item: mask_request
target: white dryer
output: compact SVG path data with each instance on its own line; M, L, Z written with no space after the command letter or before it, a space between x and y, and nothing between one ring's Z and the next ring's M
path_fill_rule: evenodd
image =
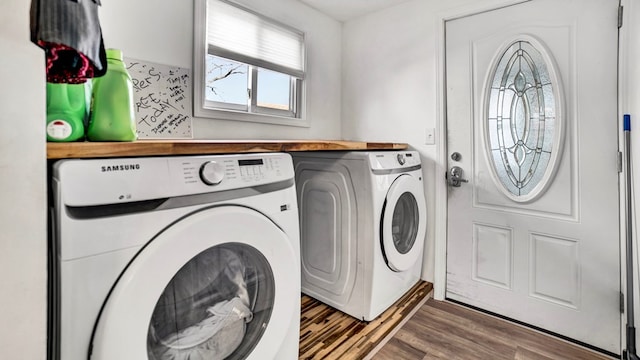
M286 153L265 154L76 160L62 160L54 164L52 174L53 211L51 251L49 359L75 360L288 359L298 359L300 308L299 226L292 160Z
M373 320L388 308L420 280L426 228L426 210L420 157L416 151L383 151L379 152L327 152L293 153L300 218L302 274L302 292L352 316L367 321Z

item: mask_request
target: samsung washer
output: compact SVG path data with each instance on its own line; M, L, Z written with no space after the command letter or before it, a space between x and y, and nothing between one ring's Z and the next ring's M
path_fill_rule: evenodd
M299 232L296 196L291 156L281 153L264 154L76 160L62 160L54 164L52 178L53 204L50 280L50 359L72 360L289 359L298 359L300 308Z
M356 152L327 152L293 153L300 215L302 278L302 292L354 317L367 321L373 320L388 308L420 280L427 219L420 157L416 151L396 151Z

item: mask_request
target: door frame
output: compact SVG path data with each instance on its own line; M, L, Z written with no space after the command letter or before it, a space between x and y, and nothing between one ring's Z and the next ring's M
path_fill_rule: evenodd
M527 2L533 0L493 0L484 1L480 4L471 4L437 14L436 45L437 62L436 97L437 114L436 127L437 139L440 139L436 148L435 181L435 222L434 227L435 235L434 254L435 258L434 269L433 296L435 300L444 300L446 287L447 224L448 199L447 195L448 191L444 176L447 170L448 162L446 108L446 36L445 32L446 22L473 15Z
M631 137L632 149L631 160L633 168L638 169L638 160L634 159L639 153L638 117L633 114L640 114L640 105L635 101L640 95L640 86L636 85L637 80L640 79L640 72L631 60L640 55L640 38L636 35L639 29L638 22L640 18L640 5L631 0L620 0L619 5L623 7L622 26L619 30L618 77L618 119L624 114L632 114L632 127ZM627 286L626 269L626 221L625 217L626 177L624 173L620 173L620 211L621 225L620 238L621 278L621 290L624 294L626 303ZM633 282L634 286L634 297L635 309L640 309L640 280L636 277ZM633 273L639 275L639 250L636 244L634 248ZM636 210L631 219L634 229L634 236L639 223L640 216ZM619 151L624 151L622 140L624 136L620 128L619 133ZM635 209L638 209L638 196L634 196L631 201ZM624 330L626 323L626 312L621 314L621 323ZM635 317L636 325L640 320L640 314L636 310ZM638 186L638 178L633 181L632 186ZM636 333L636 341L640 340L640 333Z

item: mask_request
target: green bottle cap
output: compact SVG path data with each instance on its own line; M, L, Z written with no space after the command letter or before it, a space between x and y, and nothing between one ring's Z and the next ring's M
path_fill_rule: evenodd
M123 56L122 51L118 49L114 49L110 48L111 49L106 49L106 55L107 59L113 59L121 61L123 61Z

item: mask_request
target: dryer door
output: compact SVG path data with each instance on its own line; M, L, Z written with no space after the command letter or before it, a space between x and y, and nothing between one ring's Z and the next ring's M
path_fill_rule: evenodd
M423 194L422 183L410 175L400 175L392 184L387 194L381 221L381 244L384 257L390 269L397 272L406 271L412 267L422 254L426 227L426 206Z
M93 335L91 359L103 360L216 359L272 359L279 349L296 313L291 310L300 307L299 266L289 238L277 226L261 213L240 206L219 206L205 209L185 217L167 228L146 245L129 265L113 288L101 312Z

